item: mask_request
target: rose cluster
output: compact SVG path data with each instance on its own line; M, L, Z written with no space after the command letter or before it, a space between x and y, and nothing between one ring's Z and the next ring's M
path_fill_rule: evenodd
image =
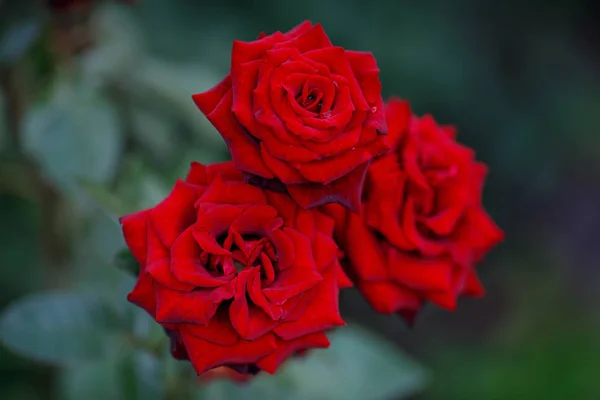
M487 168L475 160L474 152L456 141L454 127L438 125L431 116L414 117L407 102L396 99L383 103L377 65L372 54L334 47L320 25L305 22L287 33L263 34L254 42L233 42L230 73L213 89L193 96L193 101L225 139L233 161L207 166L193 162L186 178L177 182L168 196L155 207L120 218L126 243L140 266L139 278L128 299L148 312L166 330L174 358L190 360L199 375L228 369L243 377L263 370L272 373L289 357L311 349L328 347L327 331L345 324L338 309L339 290L355 285L378 313L398 313L411 322L422 305L428 302L453 310L459 296L481 296L484 291L474 266L504 235L482 208L481 193Z

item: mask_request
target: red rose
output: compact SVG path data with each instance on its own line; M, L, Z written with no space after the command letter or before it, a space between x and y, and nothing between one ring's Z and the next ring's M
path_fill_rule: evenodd
M235 167L244 172L248 181L260 185L266 184L286 190L304 209L335 201L352 209L358 209L366 170L371 159L387 150L386 129L377 64L372 54L345 50L331 44L321 25L306 22L285 34L278 32L251 42L233 42L230 74L213 89L193 96L194 101L227 142Z
M181 359L189 358L199 374L216 367L227 366L247 374L256 373L260 368L272 373L288 356L307 348L327 347L329 343L324 331L343 324L338 309L338 294L340 288L350 284L340 268L337 256L338 247L333 239L333 219L316 210L303 210L286 194L267 191L243 182L241 174L234 169L231 162L209 166L194 163L185 181L178 181L169 196L153 208L125 216L121 220L126 243L141 267L137 283L127 299L144 309L165 327L170 338L174 357Z
M393 99L386 106L386 114L392 151L373 162L368 171L363 197L362 216L351 213L336 205L330 205L325 208L336 220L336 232L351 274L358 288L377 311L384 313L398 312L411 321L425 299L447 309L455 309L457 297L461 295L481 296L485 292L474 270L475 264L496 244L503 239L503 234L486 213L481 204L481 193L486 174L486 166L474 160L474 151L455 142L455 130L451 127L438 125L430 115L420 118L412 117L408 103Z

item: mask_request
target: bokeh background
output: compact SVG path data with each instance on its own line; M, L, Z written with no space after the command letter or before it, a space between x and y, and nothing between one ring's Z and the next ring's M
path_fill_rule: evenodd
M391 388L380 398L441 399L600 399L600 18L600 2L588 0L542 2L475 0L445 1L276 0L234 1L143 0L123 2L0 0L0 309L4 312L0 333L0 399L97 399L202 398L270 398L367 398L380 388ZM439 122L456 124L462 142L472 147L491 170L484 196L485 206L508 236L479 267L488 295L482 300L462 300L456 313L427 307L410 329L399 318L376 315L354 291L342 293L342 312L350 322L371 332L337 338L335 363L325 357L310 368L301 365L283 377L260 381L259 389L240 391L231 385L178 392L179 366L161 359L166 342L148 319L123 303L133 281L117 268L114 254L124 246L113 218L119 214L155 204L168 192L175 179L184 175L190 161L214 162L228 158L222 139L191 102L190 95L210 88L227 72L232 40L252 40L260 33L289 29L305 19L322 23L335 45L374 53L380 67L384 96L396 95L409 100L417 114L432 113ZM347 385L355 394L339 391ZM118 335L127 328L127 341Z

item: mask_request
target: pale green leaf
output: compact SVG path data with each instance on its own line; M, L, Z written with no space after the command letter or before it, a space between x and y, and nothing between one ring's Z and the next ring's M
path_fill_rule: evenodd
M59 187L70 192L76 192L80 181L100 183L108 182L113 176L117 167L123 147L123 133L116 110L108 101L94 92L86 92L87 88L76 88L65 83L58 86L49 103L40 104L29 110L25 117L23 136L24 147L38 162L43 173L54 181Z
M398 399L412 395L423 389L426 382L426 375L423 369L396 347L364 329L354 326L343 328L329 335L331 343L330 349L312 350L306 357L290 360L273 376L262 374L258 376L248 384L239 386L226 380L209 383L200 394L203 398L228 400L240 398L253 399L335 400L352 399L384 400L393 398Z
M100 298L90 294L74 292L57 292L39 293L25 297L9 305L0 316L0 339L8 348L22 355L39 361L66 365L83 360L103 357L107 351L117 327L116 317Z
M28 20L15 24L10 28L5 31L0 40L0 63L5 63L9 64L18 61L31 47L42 31L40 21L34 20Z
M120 359L112 357L92 362L82 362L64 369L60 374L58 382L59 394L58 398L66 400L78 400L82 399L91 400L117 399L124 398L119 395L120 390L119 383L120 376L119 363Z

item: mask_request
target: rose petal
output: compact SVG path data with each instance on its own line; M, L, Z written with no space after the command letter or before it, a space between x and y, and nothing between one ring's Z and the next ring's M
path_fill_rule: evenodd
M329 348L330 343L326 336L323 332L317 332L290 341L279 338L276 338L277 348L275 351L257 362L257 366L269 373L274 374L278 368L285 360L299 351L308 349L321 348Z
M149 210L144 210L124 216L119 219L121 224L125 242L132 254L141 266L144 266L147 256L147 222Z
M241 181L243 180L242 173L234 167L233 163L229 161L227 162L217 163L206 166L200 163L193 161L190 165L190 170L187 175L185 181L192 184L205 186L209 185L218 174L224 180L230 180Z
M281 230L274 231L268 236L275 249L276 254L277 258L277 269L282 271L288 268L293 264L295 260L295 256L296 252L294 244L290 238Z
M225 310L219 309L206 325L190 324L186 324L185 327L186 331L196 337L218 345L227 346L232 346L240 341L240 337L231 325L228 314Z
M276 177L284 183L301 183L307 180L296 170L289 165L289 164L270 155L266 148L264 143L262 141L260 145L261 152L261 156L264 162L273 173Z
M333 46L323 29L321 24L316 24L308 30L300 34L291 40L279 43L274 46L274 48L289 47L297 48L301 52L303 53L312 49L328 47Z
M207 115L213 112L214 110L225 95L231 88L231 79L228 74L225 78L214 87L206 92L192 95L193 101L203 114Z
M421 306L422 301L417 294L387 281L357 281L356 286L373 308L378 312L384 314L390 314L398 312L406 312L413 313L417 311Z
M317 231L313 239L313 244L312 248L314 257L318 268L322 268L330 264L337 256L338 247L332 237L323 234Z
M161 323L184 323L207 324L217 310L218 306L225 300L233 298L233 289L231 285L227 284L214 289L198 289L188 292L182 292L170 289L158 283L154 283L157 296L157 301L156 320Z
M401 140L408 134L408 129L411 124L411 112L409 102L393 97L385 104L385 113L388 130L388 136L391 146L395 148L399 145Z
M427 259L420 256L410 256L394 249L388 253L389 273L392 280L401 285L417 291L447 291L451 289L452 282L453 266L452 261L444 258L436 259Z
M468 296L475 297L483 297L485 294L485 289L482 284L477 275L474 271L470 271L461 294Z
M241 340L233 346L222 346L199 338L190 333L185 326L181 329L181 336L193 366L197 373L201 374L212 368L227 364L247 364L254 363L260 359L265 357L276 349L276 343L274 335L265 335L253 341L249 341Z
M216 107L211 113L206 115L209 120L219 132L227 144L235 167L240 170L250 173L268 178L273 178L272 174L264 164L259 155L259 149L256 142L244 129L232 112L232 92L228 91L224 96Z
M282 310L279 306L270 302L264 295L262 286L260 269L255 268L248 279L247 286L247 291L253 303L261 309L273 320L280 320Z
M263 289L264 296L273 304L281 305L291 298L313 287L323 280L322 276L317 271L303 268L289 268L289 269L279 272L272 284L268 287Z
M220 177L216 177L197 202L198 205L204 203L215 203L235 205L238 204L266 204L266 198L264 192L260 189L242 182L223 181Z
M348 288L354 286L352 282L342 267L341 263L338 261L334 261L336 264L336 276L338 281L338 285L340 289Z
M364 226L362 219L358 216L354 214L349 214L347 223L344 248L348 259L353 268L353 272L357 275L360 280L377 281L383 281L389 279L388 266L383 251L372 232Z
M310 239L295 229L285 227L287 228L283 228L284 232L292 242L295 250L294 257L294 265L290 268L301 268L316 271L317 269L312 252L312 248Z
M263 236L266 232L275 230L280 228L283 223L283 220L277 216L278 214L276 209L269 205L260 205L252 205L242 213L231 223L230 228L231 231L235 231L242 235L249 235L251 234Z
M279 193L271 191L267 191L266 195L268 200L268 203L276 209L279 217L283 218L284 222L284 225L289 226L294 224L296 220L296 213L299 208L292 198L284 193Z
M247 269L239 273L237 279L235 296L233 301L230 306L229 313L232 325L241 337L247 340L254 340L272 330L279 322L270 318L265 312L253 304L248 304L246 296L246 285L252 270L260 268L255 266L255 268Z
M215 237L219 236L226 233L233 222L244 212L243 208L229 204L212 204L203 202L204 207L200 207L198 203L198 216L194 228L198 231L202 231Z
M148 225L148 253L146 263L146 270L155 280L168 287L176 290L185 291L193 290L194 286L180 281L170 272L170 256L169 251L163 244L155 234L152 225L152 221Z
M297 321L291 322L284 322L274 328L274 332L280 337L287 340L292 340L304 335L330 329L337 326L346 325L341 317L339 311L338 296L339 298L339 288L337 283L335 267L333 265L323 271L323 281L313 288L315 292L315 297L302 315Z
M200 261L202 251L192 233L192 228L188 228L175 242L171 251L172 255L170 267L172 273L179 281L193 285L196 287L215 287L220 286L231 280L231 277L225 276L213 276Z
M296 216L295 220L293 224L294 229L306 236L311 242L315 234L315 223L314 216L315 212L313 211L298 209L296 212Z
M156 295L154 289L154 281L151 276L144 272L144 273L140 275L132 291L127 295L127 300L143 309L155 319L156 313Z
M199 186L193 185L183 181L178 180L170 194L161 202L150 211L150 218L155 232L161 240L169 249L178 236L188 227L193 224L196 216L194 205L201 193Z
M338 203L346 207L352 211L357 212L360 208L360 200L363 186L368 166L368 162L360 165L353 170L337 180L325 185L317 183L299 184L291 184L285 185L289 193L300 206L306 209L317 207L329 203Z
M231 255L231 252L223 248L216 240L214 236L204 231L194 229L192 232L193 237L202 250L208 253L215 255L219 255L226 256Z

